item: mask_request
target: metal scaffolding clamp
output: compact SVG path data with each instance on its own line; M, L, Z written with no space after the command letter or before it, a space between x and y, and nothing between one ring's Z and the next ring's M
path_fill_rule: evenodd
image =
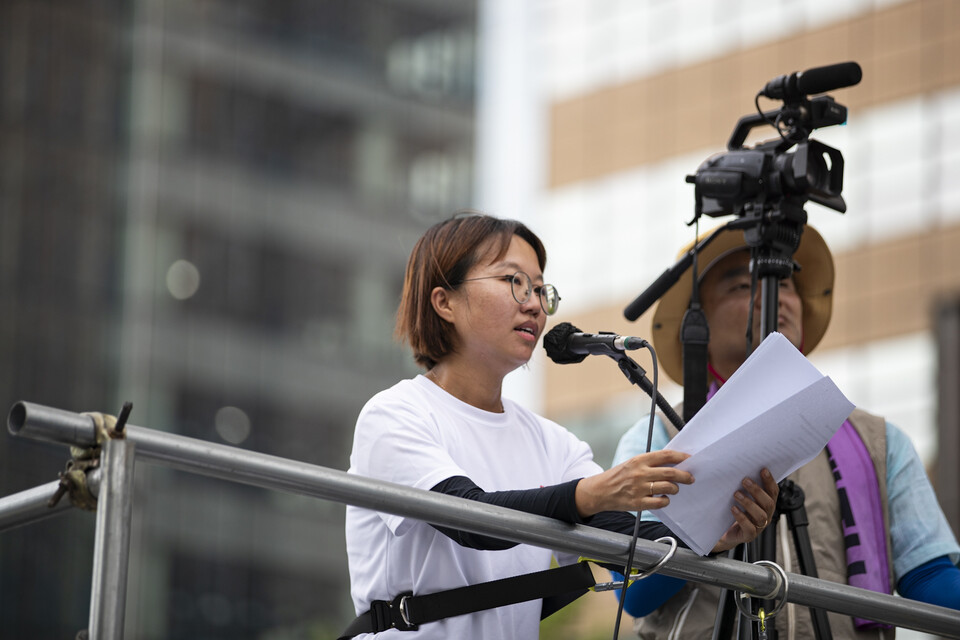
M88 480L87 473L99 467L103 445L108 439L121 439L125 437L124 428L133 404L126 401L118 417L97 412L88 412L83 414L93 419L96 443L88 447L70 446L71 459L67 461L64 471L59 472L59 487L48 503L48 507L53 508L64 495L68 495L72 505L87 511L97 511L97 496L92 492Z

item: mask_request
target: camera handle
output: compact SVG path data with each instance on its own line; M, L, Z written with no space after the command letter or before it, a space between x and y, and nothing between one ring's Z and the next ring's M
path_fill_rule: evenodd
M819 96L811 100L803 99L796 104L786 105L782 108L744 116L739 119L727 144L727 150L741 149L751 131L759 126L772 126L781 121L791 132L783 137L793 143L806 140L811 132L817 128L846 123L848 111L844 105L837 103L831 96Z

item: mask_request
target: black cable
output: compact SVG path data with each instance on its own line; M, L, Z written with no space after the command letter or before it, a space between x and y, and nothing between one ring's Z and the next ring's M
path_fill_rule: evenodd
M691 291L691 305L699 305L699 266L698 262L699 252L697 249L700 237L699 232L699 217L694 226L694 250L692 258L691 273L692 278ZM654 365L655 363L655 356L654 354Z
M746 339L746 356L748 357L752 354L754 346L753 334L754 314L756 294L758 282L758 277L757 273L758 269L751 269L751 286L748 319L745 337ZM755 250L751 258L759 261L759 252Z
M790 142L783 132L782 123L782 110L778 112L776 118L772 119L764 112L762 110L759 103L759 98L763 95L763 91L756 94L754 101L756 109L762 120L775 129L781 139L785 142Z
M635 548L639 535L639 530L641 519L641 510L637 510L632 538L629 548L627 560L624 571L624 581L620 594L613 636L613 640L618 639L623 609L634 557ZM652 345L646 342L645 347L650 351L653 365L653 377L649 418L647 440L645 453L649 453L652 445L652 437L658 392L658 366L656 353Z

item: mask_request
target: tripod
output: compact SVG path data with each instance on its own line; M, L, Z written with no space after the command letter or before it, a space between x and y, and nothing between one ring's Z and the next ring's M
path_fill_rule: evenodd
M672 267L666 271L625 309L624 314L628 320L635 320L670 288L691 266L694 256L722 233L742 230L751 252L752 270L762 284L760 332L764 337L777 330L780 280L792 276L794 268L793 255L798 247L807 217L803 208L806 197L784 197L780 203L764 206L762 202L744 205L744 215L726 224L699 242ZM784 481L779 484L781 497L772 523L778 522L780 515L787 515L802 572L811 577L818 577L810 544L802 491L792 482ZM734 599L734 592L724 588L721 593L713 635L713 640L728 640L735 637L745 640L756 636L759 629L740 617ZM776 558L776 527L768 527L758 540L748 545L741 545L729 552L732 558L743 561ZM688 402L688 386L685 373L684 388L684 419L689 419L687 406L700 408L705 400L706 374L697 382L704 387L690 394L697 402ZM827 640L832 637L824 611L811 610L816 637L820 640ZM632 382L637 375L628 362L620 360L622 370ZM690 362L685 353L683 367L685 372L690 368ZM670 418L678 430L684 420ZM766 636L776 638L776 629L769 629ZM698 357L706 359L706 350L704 345ZM764 602L764 610L770 610L770 602ZM748 356L753 344L749 343L746 350Z
M794 268L793 255L799 245L807 217L803 208L804 198L785 198L780 205L756 217L753 225L744 231L746 242L751 248L751 268L761 285L761 313L760 324L761 340L778 329L779 297L780 281L792 276ZM756 543L749 548L740 550L738 559L748 561L755 556L764 560L776 560L776 527L781 515L786 515L797 554L801 572L810 577L818 577L807 528L808 524L802 489L788 479L779 482L780 493L771 526L764 530ZM714 633L714 639L733 637L738 612L732 599L734 594L724 589L721 596ZM832 637L826 613L822 610L810 608L816 640L828 640ZM752 638L758 630L740 620L738 638ZM777 634L775 627L766 630L766 637L776 640ZM747 352L752 348L752 324L748 331ZM769 611L773 603L766 601L760 606Z
M808 79L805 73L778 77L756 95L785 101L781 109L763 112L755 100L758 113L740 118L727 145L728 151L710 158L685 180L695 186L695 215L690 225L704 215L713 217L734 214L739 218L723 227L727 230L742 229L751 252L751 297L755 295L757 279L761 282L761 339L777 330L779 310L778 292L780 281L794 274L794 257L807 217L803 207L807 199L842 213L847 207L841 195L843 179L843 157L839 151L809 138L814 129L846 122L846 108L826 95L810 99L806 96L821 92L821 86ZM705 403L707 376L705 371L709 333L697 296L696 254L717 236L717 232L702 240L624 309L624 316L635 321L651 303L667 293L680 276L693 264L693 287L688 312L680 326L683 351L684 420L688 420ZM782 506L778 498L778 514L787 514L805 574L816 577L803 508L803 494L797 487L781 483ZM734 637L739 611L731 591L723 591L712 638L727 640ZM823 72L828 90L858 83L862 74L855 62L815 70L810 79ZM775 559L775 535L771 532L747 546L742 545L730 553L737 559L746 561ZM743 145L753 127L774 126L780 137L746 150ZM813 613L817 639L825 640L831 637L826 615ZM752 303L747 332L747 356L753 347ZM749 624L740 624L739 636L746 639L756 629ZM776 638L775 629L764 636Z

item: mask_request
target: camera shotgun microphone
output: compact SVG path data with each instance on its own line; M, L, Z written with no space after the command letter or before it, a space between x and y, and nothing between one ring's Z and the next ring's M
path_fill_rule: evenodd
M851 86L858 84L862 78L862 70L857 62L845 62L836 64L813 68L800 72L779 76L769 81L760 93L767 98L776 99L781 99L787 102L799 100L808 95L817 94Z
M584 333L570 323L564 322L551 329L544 337L544 348L551 360L559 364L579 363L588 355L614 355L630 350L645 348L648 344L646 340L634 337L622 336L607 332L603 332L596 334Z

